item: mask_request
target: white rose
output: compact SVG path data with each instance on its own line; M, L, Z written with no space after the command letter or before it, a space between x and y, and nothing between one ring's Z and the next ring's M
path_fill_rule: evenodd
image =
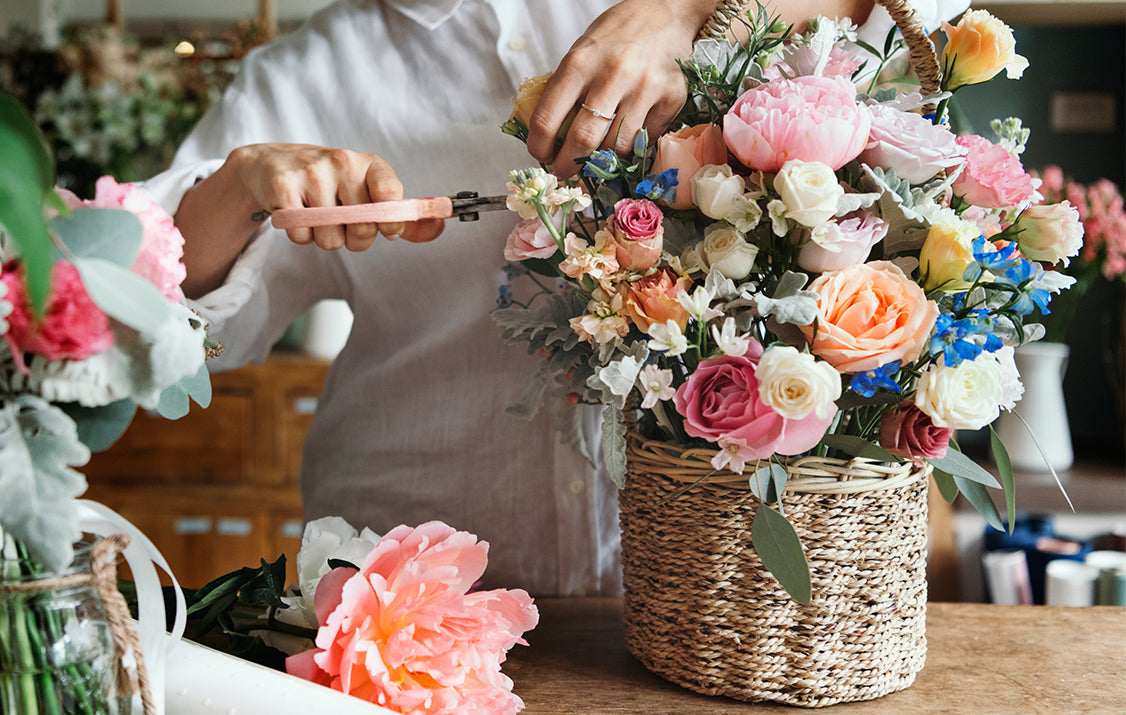
M721 220L736 211L736 199L743 196L745 185L743 177L734 173L729 165L705 165L696 172L691 179L694 201L702 213L710 218Z
M705 228L703 241L698 250L702 254L705 268L718 271L725 277L732 280L740 280L750 273L759 249L746 241L741 233L726 223L715 223Z
M754 374L759 383L759 399L784 418L796 420L815 414L820 419L825 419L835 407L833 403L841 396L841 378L837 370L827 363L789 346L775 346L766 350L760 359Z
M963 361L956 367L933 364L919 376L916 387L915 401L920 410L929 416L937 427L978 430L998 418L1001 403L1004 399L1002 370L998 361L991 354L982 354L976 359Z
M360 533L341 517L325 517L307 522L302 538L302 544L296 558L297 575L301 595L292 602L306 615L312 617L312 623L316 624L314 604L316 589L322 577L332 570L328 560L342 560L360 567L381 538L367 527Z
M844 193L832 168L822 162L805 162L798 160L789 160L780 168L774 179L774 187L786 208L786 218L811 228L822 224L835 216L839 200Z

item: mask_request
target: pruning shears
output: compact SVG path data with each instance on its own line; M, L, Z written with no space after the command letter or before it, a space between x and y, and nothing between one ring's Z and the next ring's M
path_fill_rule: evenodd
M286 230L294 228L311 228L323 226L362 223L391 223L415 221L423 219L446 219L456 217L461 221L476 221L482 211L502 210L506 208L506 196L480 196L474 191L463 191L451 196L445 196L338 206L279 209L271 213L271 221L275 228Z

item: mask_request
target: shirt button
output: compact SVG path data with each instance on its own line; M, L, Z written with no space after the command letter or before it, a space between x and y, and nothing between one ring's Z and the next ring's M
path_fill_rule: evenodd
M575 480L570 483L570 488L573 494L577 495L582 494L585 490L586 486L584 480Z
M513 51L523 51L527 45L525 38L520 36L517 36L510 39L507 44L508 48Z

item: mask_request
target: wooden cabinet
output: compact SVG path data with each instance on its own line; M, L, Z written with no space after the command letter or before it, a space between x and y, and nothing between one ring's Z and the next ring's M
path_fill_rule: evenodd
M82 470L91 485L86 496L109 506L134 523L165 555L182 586L197 587L225 572L245 566L257 566L260 557L271 561L284 552L291 562L301 542L302 514L299 481L303 442L330 362L281 352L270 357L264 364L212 375L213 401L206 410L194 406L190 414L175 422L139 410L125 435L109 450L96 454ZM290 563L289 583L296 579Z

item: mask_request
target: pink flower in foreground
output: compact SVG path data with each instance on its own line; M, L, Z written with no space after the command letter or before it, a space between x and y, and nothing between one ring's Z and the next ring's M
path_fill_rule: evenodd
M111 176L103 176L95 183L95 197L91 200L81 200L69 192L60 192L69 208L111 208L127 210L137 216L141 223L143 231L140 249L132 271L152 283L171 301L179 300L179 286L186 276L186 269L182 262L184 240L172 217L139 185L128 183L118 184Z
M549 258L557 251L558 247L547 226L538 218L524 220L517 224L507 238L504 254L505 259L509 261L520 261L531 258Z
M956 142L967 150L965 167L953 183L953 190L971 204L985 208L1004 208L1016 206L1032 198L1035 190L1031 178L1025 171L1019 160L1002 147L976 134L957 137Z
M879 434L879 444L893 455L910 459L919 466L926 459L945 457L949 442L954 432L953 428L936 426L928 415L924 414L913 402L905 402L884 413L881 419Z
M675 209L687 209L693 205L693 192L692 179L703 166L725 164L727 160L727 148L724 143L721 129L717 126L709 123L681 128L677 131L662 135L658 140L655 162L652 172L658 174L673 168L678 169L676 192L671 207Z
M663 244L663 215L659 207L653 202L646 199L622 199L615 204L612 233L616 249L616 257L621 268L633 271L643 271L653 266L658 260Z
M316 639L317 648L287 659L286 671L405 714L493 715L519 712L524 704L511 690L512 682L500 672L508 650L516 643L526 644L521 635L538 623L538 611L524 590L468 591L486 569L488 544L435 520L414 528L399 526L384 535L358 571L337 569L325 576L317 587L316 608L320 627Z
M768 82L745 92L732 106L724 119L724 138L731 152L749 168L774 173L790 160L825 163L835 170L857 156L864 148L868 140L871 118L868 108L857 103L855 87L844 77L805 77Z
M774 454L795 455L810 449L819 442L832 421L836 410L827 410L821 418L814 411L802 419L788 419L780 415L761 400L759 393L759 381L755 375L764 348L752 339L748 351L739 357L725 355L702 361L697 368L677 390L674 399L675 408L684 418L685 431L691 436L705 439L718 445L736 458L731 462L738 463L767 458Z
M36 353L52 361L63 359L81 360L109 349L115 341L108 317L91 300L74 265L65 261L58 261L52 266L51 287L45 314L37 320L33 314L22 275L14 264L5 265L0 279L7 287L7 300L14 306L7 318L10 327L4 337L13 355L19 361L24 353Z
M872 117L872 124L868 142L858 159L872 167L894 170L898 177L914 184L920 184L933 178L942 171L961 165L966 149L957 144L954 134L942 124L937 125L917 114L901 111L889 106L876 104L869 107Z

